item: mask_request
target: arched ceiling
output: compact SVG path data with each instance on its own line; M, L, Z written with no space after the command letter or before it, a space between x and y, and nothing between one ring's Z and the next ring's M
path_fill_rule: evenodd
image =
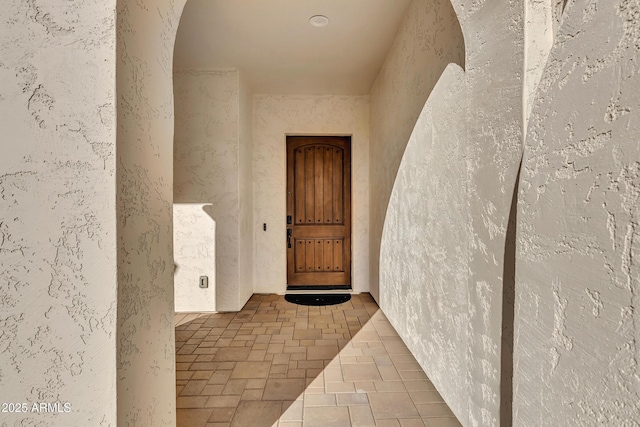
M203 69L238 68L246 78L255 93L282 94L336 94L355 95L368 94L411 0L188 0L182 16L176 42L174 64L176 69L194 68ZM331 19L326 27L319 28L309 25L309 17L320 14Z

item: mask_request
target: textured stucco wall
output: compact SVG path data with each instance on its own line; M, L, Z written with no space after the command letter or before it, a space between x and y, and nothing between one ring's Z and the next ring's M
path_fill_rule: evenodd
M15 413L0 412L0 425L36 425L59 426L82 425L116 426L116 310L117 288L115 194L115 1L16 1L5 1L0 9L0 152L0 402L70 403L72 412L59 414Z
M414 343L417 360L427 360L431 355L430 363L446 367L451 348L466 348L467 356L459 359L457 368L436 374L460 379L461 372L456 370L466 357L463 375L467 378L465 386L455 392L442 383L439 387L466 426L495 426L500 424L501 384L502 309L503 280L509 280L504 273L514 266L505 265L508 221L519 162L522 155L524 30L524 5L522 1L497 0L482 2L460 0L453 2L464 34L465 68L464 83L467 102L458 102L458 125L465 127L464 155L467 181L464 209L468 214L467 232L460 237L467 237L468 257L465 264L464 242L443 246L437 238L427 239L420 245L430 249L430 257L445 249L458 256L443 257L440 264L426 265L416 256L412 263L402 262L390 263L381 258L381 267L387 263L380 275L394 278L387 283L381 283L380 304L385 313L396 302L382 296L388 294L396 299L418 298L422 307L428 306L433 298L449 298L453 301L467 301L466 337L458 331L460 319L441 317L435 331L448 331L450 342L437 342L425 326L429 321L426 316L411 323L404 323L400 314L388 316L406 343L412 343L416 334L434 342L421 345ZM459 270L466 274L466 281L459 275L460 287L433 296L423 288L436 285L446 271L451 275ZM451 227L450 221L457 218L456 226L465 226L464 216L451 216L432 208L433 216L429 223L436 227ZM425 176L432 181L440 177L422 164L412 165L407 173L414 177ZM397 184L398 201L410 196L411 188L409 180ZM441 149L448 150L447 139L457 133L449 127L446 133L432 137L443 145ZM415 215L406 204L399 203L393 208L398 217ZM379 116L397 117L392 103L380 108ZM401 67L403 58L395 58L392 51L384 67ZM381 137L372 125L372 171L376 167L373 142ZM384 72L375 84L393 88L393 80L386 82ZM409 243L413 223L408 222L403 225ZM442 190L452 198L460 188L455 186ZM406 271L414 271L424 279L416 281ZM447 107L434 102L433 111ZM399 294L393 289L402 285L405 291ZM403 117L411 117L411 110L403 110ZM372 111L378 100L372 94ZM372 113L372 124L381 121ZM429 156L438 157L440 153L434 150ZM415 98L408 97L407 103L411 104ZM434 201L422 201L425 206ZM506 25L495 25L497 21Z
M518 251L516 285L516 321L514 425L640 426L640 265L638 261L640 234L640 90L640 4L636 1L610 0L576 0L568 4L533 106L525 148L518 213Z
M182 235L175 233L175 261L178 266L175 276L177 311L232 311L241 309L253 292L252 269L241 263L251 262L253 225L250 221L252 203L251 180L251 93L236 69L222 70L181 70L175 73L176 127L174 150L174 203L180 206L174 222L198 227ZM198 289L198 277L209 274L210 289ZM204 249L195 257L182 251L195 245Z
M570 0L546 0L540 3L551 4L552 22L552 26L554 35L557 31L562 22L563 17L563 13L569 1ZM531 2L536 2L536 0L527 0Z
M253 207L253 93L245 78L244 74L240 71L238 76L239 88L239 222L239 259L238 266L239 270L238 279L239 286L238 295L240 308L253 295L253 265L254 241L253 218L254 214Z
M175 363L172 229L173 167L172 153L174 122L173 113L172 57L177 27L184 0L166 0L161 2L119 1L117 7L116 87L117 99L117 236L118 250L117 359L118 426L147 426L173 425L175 421ZM91 390L92 381L87 381L85 390Z
M196 204L189 209L183 206L184 216L174 218L175 222L193 222L204 213L197 204L206 204L203 209L215 225L215 235L210 232L214 230L209 226L198 231L198 240L182 240L176 235L175 246L177 270L175 278L176 300L181 302L175 309L179 311L212 311L230 309L236 305L238 278L238 123L238 70L193 71L182 70L175 73L174 81L176 104L176 127L174 147L174 204ZM209 249L196 259L178 256L182 247L196 243ZM198 277L211 273L209 289L198 289ZM211 302L211 293L215 294L213 299L216 305L204 307L204 298ZM205 226L206 220L197 220Z
M407 145L389 203L382 239L380 270L380 304L422 367L462 423L468 420L468 398L462 391L467 389L467 325L469 317L467 302L467 286L469 251L469 219L466 190L467 185L465 115L460 113L460 105L465 105L464 71L458 66L450 63L434 88L417 122Z
M255 244L254 283L256 292L286 292L286 135L352 135L352 285L355 292L369 292L369 259L368 255L369 241L369 157L369 110L368 97L358 96L296 96L254 95L253 125L254 140L254 216ZM267 231L262 230L263 223L267 223Z
M370 93L371 102L370 139L371 174L370 179L371 202L370 225L370 278L372 295L378 300L378 274L381 237L387 206L401 158L414 126L429 94L447 65L451 62L464 65L464 42L458 21L449 0L415 0L410 4L403 22Z
M216 311L216 269L215 263L216 247L215 243L216 229L216 223L211 216L212 205L208 203L174 203L173 208L174 221L173 232L174 262L175 267L174 278L174 307L176 312L211 312ZM199 279L202 275L208 277L208 288L199 288Z
M461 23L465 37L466 59L468 170L469 175L468 200L471 217L471 232L469 274L469 426L495 426L499 424L500 409L503 291L503 282L512 287L507 273L514 265L505 265L505 258L513 249L507 246L507 229L518 168L522 154L524 44L524 2L520 0L494 0L484 2L462 1ZM504 325L506 334L513 325Z
M542 76L553 41L554 31L554 23L557 18L558 11L555 4L552 4L552 0L524 0L524 9L525 22L524 29L524 43L525 49L524 64L525 65L523 99L524 108L523 110L525 131L527 125L535 95L536 88Z

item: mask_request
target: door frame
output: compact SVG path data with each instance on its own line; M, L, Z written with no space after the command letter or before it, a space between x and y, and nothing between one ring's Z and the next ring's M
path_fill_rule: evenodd
M287 133L285 136L285 224L285 229L289 226L286 222L286 217L291 211L288 205L290 202L287 193L289 189L288 183L289 181L290 161L294 160L289 158L289 154L287 142L290 137L304 137L309 138L320 137L334 137L345 138L349 153L349 162L344 164L345 176L348 174L349 180L349 210L348 214L349 220L349 270L348 279L349 283L345 285L289 285L289 254L286 237L283 242L285 250L286 291L309 290L353 290L353 196L353 153L352 149L353 147L352 134L323 134L315 133L311 134L307 133Z

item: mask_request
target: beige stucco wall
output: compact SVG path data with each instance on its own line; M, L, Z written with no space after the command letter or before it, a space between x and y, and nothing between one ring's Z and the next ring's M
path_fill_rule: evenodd
M238 284L238 241L237 237L238 217L238 99L237 70L192 71L182 70L174 74L174 92L176 100L176 130L174 140L174 203L176 207L174 242L175 262L178 267L175 276L176 310L180 312L187 311L214 311L233 306ZM202 274L209 277L209 289L198 288L198 279ZM196 256L182 251L193 246L198 248ZM182 239L180 231L183 227L192 231Z
M211 217L212 203L174 203L173 208L174 232L173 237L174 259L175 270L174 275L174 308L177 313L188 312L211 312L216 311L216 221ZM199 288L200 276L207 276L208 288Z
M0 13L0 118L2 133L0 141L0 399L3 403L38 402L70 404L71 413L50 414L26 413L0 412L0 425L116 425L116 315L117 287L115 194L116 178L115 136L115 1L36 2L4 1Z
M0 414L3 424L56 425L171 425L175 417L171 232L171 55L181 2L126 5L109 2L32 2L7 3L1 10L3 16L0 105L4 128L1 183L2 207L0 259L3 285L1 319L3 334L0 367L3 401L69 403L71 412L56 414ZM143 42L149 38L159 41L151 45Z
M382 241L380 304L416 356L465 426L510 425L504 412L513 392L513 425L636 425L640 423L638 369L637 293L639 272L635 260L637 234L639 149L637 145L638 75L638 7L627 2L573 2L562 14L564 2L503 2L481 3L455 1L466 40L466 110L461 113L466 131L467 186L466 207L470 215L468 265L455 251L460 236L444 243L433 234L454 222L459 233L465 229L464 217L457 217L456 188L442 184L442 153L455 157L457 144L449 144L454 125L438 133L438 121L431 119L425 128L421 116L407 147L392 194ZM514 326L501 317L513 300L502 301L504 286L515 286L514 390L502 380L510 355L501 348ZM526 142L517 219L511 207L528 109L532 110ZM448 81L446 73L431 95L423 114L446 111L449 104L438 98L440 85ZM439 282L442 271L451 275L448 287L429 293ZM466 286L452 274L466 272L468 266L466 296L459 293ZM451 211L438 215L436 200L445 200ZM506 232L510 220L518 237L518 252L513 253L514 231ZM467 349L466 359L458 356L452 343ZM560 28L551 56L547 59L556 28ZM466 338L458 331L461 323L468 324ZM493 22L511 22L497 31ZM466 306L456 319L456 309L466 301ZM442 146L431 144L435 134Z
M518 210L518 254L516 270L516 307L514 425L587 425L640 426L640 307L639 227L640 207L640 76L638 68L640 57L639 3L619 0L576 0L568 4L533 105L526 142Z
M469 319L468 293L469 233L470 222L466 191L467 183L465 117L458 107L465 104L465 89L464 72L457 64L450 64L440 78L419 117L406 148L390 200L382 238L380 269L380 302L386 316L390 319L417 360L453 411L464 424L468 419L468 396L462 391L467 389L467 326Z
M255 248L254 276L255 292L283 293L286 289L286 135L352 135L352 284L354 292L367 292L369 288L368 266L369 228L369 161L369 112L368 96L297 96L255 95L253 115L254 122L253 171ZM267 223L267 231L263 231L263 223Z
M251 171L252 167L251 138L251 92L236 69L222 70L180 70L175 73L176 127L174 150L174 207L176 230L174 234L176 307L176 311L231 311L241 309L253 292L253 270L251 262L253 249ZM203 275L209 276L209 289L198 288L198 278Z
M424 152L422 161L411 159L414 148L405 153L406 170L401 170L393 192L399 193L387 212L390 229L382 241L382 247L394 248L383 253L380 258L381 278L379 296L379 304L428 372L441 365L445 371L432 372L444 397L465 425L478 426L496 426L500 424L501 387L502 305L503 287L506 265L507 228L513 192L522 148L523 107L522 102L524 45L523 2L497 1L489 2L454 1L453 5L458 13L466 46L444 44L465 54L464 92L467 97L450 95L445 101L437 101L442 94L432 92L433 104L427 103L427 113L438 117L414 130L417 140L431 148ZM384 66L403 71L394 78L410 83L413 68L405 66L404 57L391 51ZM385 116L394 117L395 102L377 106L379 121L372 113L372 123L380 123ZM394 80L381 73L375 85L394 89ZM448 112L451 104L458 105L449 112L458 116L443 127L443 110ZM402 312L402 303L412 305L418 314L412 318ZM372 127L372 145L384 134ZM457 165L445 167L437 161L445 157ZM458 238L441 239L438 234L444 230ZM402 140L393 146L396 154L402 153ZM439 205L442 200L450 201L451 212ZM443 381L448 377L455 378L455 388ZM372 112L379 99L372 94ZM413 109L403 111L403 117L411 117ZM383 259L382 255L391 257L394 253L396 262ZM372 170L377 167L372 147ZM418 100L408 97L408 106ZM389 172L384 180L394 176Z
M253 293L254 247L254 234L253 171L253 93L241 70L238 75L239 93L239 219L238 223L239 227L239 275L238 280L239 284L238 295L239 301L238 305L240 309Z
M558 9L561 4L556 4L557 0L547 0L543 1L533 0L525 0L524 5L524 44L525 48L524 63L525 71L523 76L524 80L523 101L524 106L523 111L524 128L526 129L534 99L536 90L545 68L553 41L556 25L556 21L560 18L562 10Z
M118 302L110 308L117 311L117 331L115 335L117 356L118 425L160 426L175 424L175 364L172 223L173 182L172 153L174 123L173 114L172 57L176 31L184 0L168 1L154 3L119 1L117 7L116 89L117 97L117 190ZM93 388L94 380L85 383L85 392Z
M370 279L372 295L378 300L378 265L380 261L381 236L389 198L403 153L417 119L429 95L448 63L464 64L464 45L461 30L449 0L413 0L409 8L377 78L371 90L370 150L371 167L370 182L371 201L370 222Z
M463 6L465 11L460 13L466 48L467 130L469 184L467 193L471 219L471 231L469 273L469 380L469 426L496 426L500 423L502 348L503 329L512 329L512 325L502 323L504 285L513 286L508 274L513 270L512 239L507 240L507 229L518 168L522 154L524 41L524 1L495 0L490 2L456 1L456 10Z

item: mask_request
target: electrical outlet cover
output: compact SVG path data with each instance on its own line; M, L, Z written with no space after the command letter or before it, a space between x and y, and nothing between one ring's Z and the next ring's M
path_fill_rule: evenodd
M208 277L206 276L200 276L199 283L199 287L202 288L208 288Z

